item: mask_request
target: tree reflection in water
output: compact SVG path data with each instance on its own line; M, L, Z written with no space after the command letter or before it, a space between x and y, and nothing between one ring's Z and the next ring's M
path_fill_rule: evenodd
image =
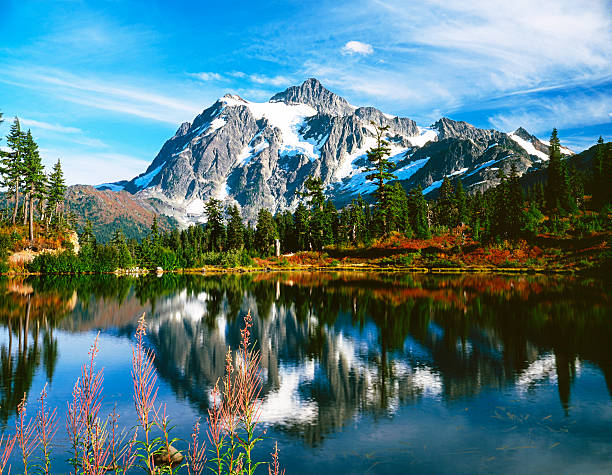
M242 316L250 309L255 318L253 333L260 346L264 368L263 419L315 446L328 433L336 431L362 413L383 417L393 414L398 408L429 397L449 402L474 397L484 390L536 391L541 383L556 382L562 407L569 414L573 379L585 362L598 366L612 395L612 368L608 344L612 336L609 284L570 277L465 275L447 276L392 274L309 272L195 276L168 275L136 279L105 277L38 279L4 284L4 298L1 310L6 337L2 344L2 398L1 421L5 422L24 391L28 391L36 367L42 363L50 379L57 359L57 344L53 336L53 326L72 332L95 328L112 329L120 334L131 335L138 316L145 310L150 324L148 339L155 351L158 371L180 398L187 398L203 411L208 409L210 388L223 374L226 347L237 347Z

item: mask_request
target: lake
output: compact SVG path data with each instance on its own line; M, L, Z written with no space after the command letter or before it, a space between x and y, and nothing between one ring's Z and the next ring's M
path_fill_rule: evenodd
M132 403L131 348L138 319L145 312L148 324L147 345L155 351L159 386L158 401L166 402L178 438L187 439L197 417L205 418L213 383L223 375L225 351L238 345L244 315L250 310L254 318L253 333L263 356L262 422L267 431L257 455L267 460L275 439L279 444L281 464L290 473L611 473L612 467L612 287L608 281L572 276L435 275L400 273L269 272L248 274L147 276L138 278L106 276L63 276L0 280L0 354L1 358L0 423L3 431L14 433L15 407L25 391L29 396L28 414L33 416L40 391L48 380L49 405L58 408L60 423L56 439L54 473L68 472L65 428L66 402L96 334L100 332L99 367L104 367L104 413L116 404L122 427L132 427L136 421ZM13 474L22 469L14 451Z

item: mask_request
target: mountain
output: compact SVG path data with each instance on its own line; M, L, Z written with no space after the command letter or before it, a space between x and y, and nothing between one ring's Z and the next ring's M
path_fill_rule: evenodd
M326 194L340 207L360 194L368 197L376 188L365 179L366 151L375 144L375 125L389 127L385 137L391 148L391 159L396 165L395 174L406 190L420 184L426 194L435 194L445 176L461 179L467 190L485 189L498 183L499 168L509 175L513 162L519 174L541 168L548 158L548 145L521 128L510 134L494 130L479 129L465 122L442 118L429 127L420 127L414 120L388 115L372 107L355 107L311 77L299 86L292 86L263 103L250 102L236 95L225 95L195 118L193 122L182 123L174 135L167 141L144 173L130 180L99 185L100 190L126 191L183 224L204 221L204 204L211 196L241 206L245 219L254 220L260 208L266 207L274 213L286 209L295 209L306 178L310 175L320 176L326 188Z

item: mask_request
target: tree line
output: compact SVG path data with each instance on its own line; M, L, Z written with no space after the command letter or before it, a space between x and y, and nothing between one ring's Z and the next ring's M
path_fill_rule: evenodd
M556 128L552 133L545 179L527 188L522 185L515 166L511 164L509 177L499 170L499 184L483 192L466 193L460 179L443 178L436 200L426 200L420 187L405 191L392 172L394 165L389 159L390 149L382 138L386 128L378 128L377 145L367 152L370 165L367 179L376 184L375 200L369 204L361 195L340 210L326 198L321 178L307 177L295 212L287 210L274 215L267 209L260 210L254 223L245 223L237 204L226 205L212 197L205 205L206 224L161 233L155 219L148 236L140 242L126 238L119 229L108 244L97 243L90 226L86 226L80 237L82 269L93 270L102 266L110 270L132 266L173 268L190 268L206 265L242 266L252 264L252 258L269 256L274 253L275 240L279 239L281 252L320 251L329 246L371 246L374 242L395 234L414 239L425 239L454 232L484 244L502 241L531 240L542 232L563 233L572 221L586 231L602 230L610 227L612 168L612 148L600 138L597 144L591 173L578 171L563 158Z

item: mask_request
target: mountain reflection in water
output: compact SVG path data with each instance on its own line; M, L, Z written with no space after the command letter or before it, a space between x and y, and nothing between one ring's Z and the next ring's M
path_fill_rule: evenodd
M572 384L585 361L598 367L612 394L612 365L609 346L612 336L609 284L569 277L464 275L444 276L389 274L307 272L196 276L166 275L162 277L118 278L113 276L55 277L0 281L1 360L0 423L6 423L24 392L28 392L36 369L42 365L48 380L52 380L58 352L54 328L74 333L96 329L127 337L133 334L137 318L145 311L149 325L148 342L156 353L157 371L179 398L186 398L201 411L208 409L210 388L223 374L227 347L237 348L243 315L250 309L256 321L252 332L261 350L264 377L262 420L314 446L364 413L375 417L392 416L398 409L426 398L449 402L474 397L484 391L537 391L540 384L556 384L560 404L567 415L572 411Z

